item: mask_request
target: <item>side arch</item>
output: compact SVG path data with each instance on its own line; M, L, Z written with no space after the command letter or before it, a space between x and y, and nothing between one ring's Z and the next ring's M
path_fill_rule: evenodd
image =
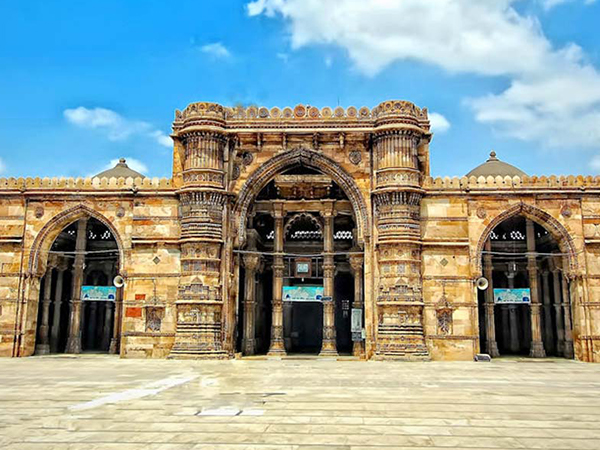
M556 240L562 253L566 255L569 267L570 273L577 273L578 267L577 253L573 239L567 230L559 221L543 210L532 205L520 203L504 211L494 218L487 226L479 238L476 250L476 267L477 273L480 277L482 273L482 255L485 244L491 233L499 224L512 217L521 215L532 220L545 228Z
M253 172L241 189L233 209L235 219L238 229L238 243L241 247L246 241L246 222L248 211L252 202L264 187L279 173L291 166L301 164L316 169L329 176L341 187L348 197L354 209L357 228L357 241L363 244L369 242L371 234L370 218L366 203L354 179L337 163L332 159L318 152L303 148L298 148L293 150L281 153L272 158Z
M62 231L65 227L83 217L90 217L96 219L108 228L116 241L119 255L118 261L119 265L119 273L121 273L124 266L124 244L116 228L109 219L100 213L85 205L78 205L60 213L47 222L35 238L29 258L29 266L31 274L43 275L47 259L42 256L47 255L55 239Z

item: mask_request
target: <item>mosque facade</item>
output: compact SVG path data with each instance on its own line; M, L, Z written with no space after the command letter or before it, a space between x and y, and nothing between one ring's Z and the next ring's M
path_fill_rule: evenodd
M566 176L530 176L491 153L489 159L462 178L433 178L430 174L430 144L432 137L427 111L405 101L387 101L374 108L322 108L300 105L293 108L227 107L212 103L194 103L174 115L172 178L147 178L129 168L123 159L113 169L88 179L0 178L0 355L18 357L40 354L96 352L116 353L125 358L282 358L301 353L317 357L392 360L472 360L477 354L539 358L559 357L600 363L600 177Z

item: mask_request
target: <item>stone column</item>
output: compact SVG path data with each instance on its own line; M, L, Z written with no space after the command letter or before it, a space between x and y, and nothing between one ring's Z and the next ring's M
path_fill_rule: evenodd
M419 162L418 148L424 142L428 142L431 135L406 124L419 123L419 114L427 121L425 112L406 102L387 102L373 109L376 118L373 143L374 187L373 194L374 214L377 231L377 240L375 250L377 261L377 287L376 291L377 343L375 358L381 359L425 360L430 358L424 335L423 318L424 302L422 292L422 266L421 203L424 192L422 187L423 169Z
M359 309L362 311L363 323L364 328L364 303L363 290L364 256L361 254L350 255L349 259L354 279L354 300L352 304L352 309ZM353 356L365 356L365 345L363 340L358 341L353 341ZM359 249L355 249L355 251L359 251Z
M44 282L44 294L41 303L42 312L39 330L39 338L34 352L39 355L44 355L50 353L49 336L49 329L50 309L52 290L52 283L53 267L49 266L46 271Z
M275 202L273 211L274 223L274 246L273 271L272 319L270 345L268 355L277 356L282 356L286 354L283 336L283 311L282 292L283 286L284 264L283 250L284 248L284 236L283 223L284 215L283 204L280 202Z
M323 332L322 347L320 353L323 356L338 356L336 339L335 316L334 285L335 264L334 263L334 202L328 202L321 213L323 217L324 221L323 235L324 239L324 258L323 271L324 277L323 281L324 289L323 312Z
M245 297L243 302L244 312L244 324L243 328L244 332L242 344L242 348L245 355L254 355L256 350L256 342L255 338L256 322L255 314L256 310L256 275L258 267L260 263L260 256L257 254L243 254L243 262L245 269Z
M550 272L546 270L541 271L542 279L542 295L544 314L544 334L546 339L544 339L545 349L546 347L551 354L554 349L554 333L552 319L552 301L550 295L549 278Z
M229 220L228 188L229 178L228 162L230 152L225 127L225 110L221 105L210 103L197 103L189 105L183 112L177 112L173 128L176 162L182 170L173 176L181 181L179 195L181 222L180 244L181 248L181 271L176 308L177 319L174 343L169 358L182 358L223 359L233 355L224 348L225 330L233 328L233 324L224 322L230 320L223 302L231 285L231 274L224 271L228 255L224 255L224 226Z
M564 354L565 358L574 359L574 351L572 329L571 300L570 302L568 279L566 275L568 272L568 262L564 258L563 276L561 281L562 291L562 305L564 313L564 323L565 335Z
M530 353L530 357L542 358L546 356L542 338L541 328L540 305L538 279L538 271L535 252L535 241L534 224L530 219L526 219L527 258L527 266L531 295L531 333L532 337Z
M551 258L551 268L553 283L553 306L555 311L557 339L557 353L560 355L564 355L565 349L565 339L564 316L561 298L560 273L559 266L560 260L556 257Z
M73 268L72 287L69 331L69 335L65 352L76 354L81 353L82 348L81 343L81 322L82 318L81 291L83 281L85 257L85 253L87 241L87 226L89 218L86 217L78 220L76 243L76 253Z
M496 338L495 317L495 307L493 291L493 264L491 252L491 242L488 238L485 245L485 252L483 259L484 268L483 266L484 277L488 280L489 285L484 294L485 296L485 314L486 336L486 345L488 354L492 357L498 357L499 355Z
M89 349L94 349L96 345L97 329L98 313L98 302L92 301L87 304L89 308L89 323L87 324L88 332L88 341L85 346Z
M54 308L50 338L50 349L51 353L56 353L58 350L58 343L60 335L60 325L62 305L63 284L66 267L58 267L57 278L54 299Z
M104 324L102 334L101 349L104 351L110 351L111 335L111 330L114 316L113 309L114 303L109 301L104 303Z
M114 308L115 309L114 314L112 334L109 350L109 354L117 354L119 351L120 327L121 327L123 310L123 287L118 287L117 291Z
M512 353L516 353L520 351L520 346L518 334L519 328L518 313L518 309L517 305L508 305L509 325L510 332L509 343L509 347ZM514 289L514 279L517 273L509 271L506 274L508 281L508 285L509 289Z

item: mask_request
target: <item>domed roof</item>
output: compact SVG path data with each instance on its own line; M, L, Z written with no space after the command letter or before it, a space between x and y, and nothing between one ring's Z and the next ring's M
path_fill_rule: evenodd
M125 158L121 158L115 167L102 172L94 176L93 178L139 178L145 178L145 176L140 173L129 168L127 164Z
M515 177L513 176L522 177L526 176L528 175L516 167L512 165L499 160L496 156L496 152L492 151L488 160L484 163L475 168L466 175L468 177L477 177L500 176L504 177L506 176Z

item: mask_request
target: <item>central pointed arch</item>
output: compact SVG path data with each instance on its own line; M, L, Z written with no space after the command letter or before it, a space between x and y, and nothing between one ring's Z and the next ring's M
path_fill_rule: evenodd
M277 175L289 167L300 164L318 170L332 178L343 190L352 204L355 215L357 230L357 241L362 244L369 241L371 234L371 226L366 202L353 177L349 174L334 160L316 151L303 148L298 148L277 155L261 166L247 179L239 194L233 210L238 230L238 240L240 247L245 243L247 215L251 204L263 188Z

